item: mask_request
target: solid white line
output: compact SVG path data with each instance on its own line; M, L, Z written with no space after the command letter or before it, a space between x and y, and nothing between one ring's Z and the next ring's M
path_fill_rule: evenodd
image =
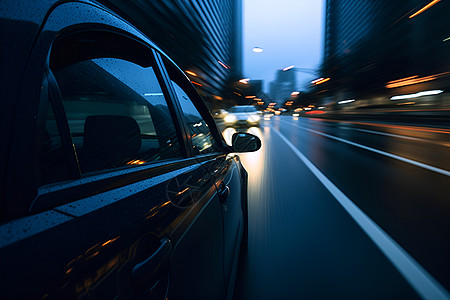
M321 132L301 126L287 122L288 121L282 121L282 122L299 128L304 129L317 134L345 143L367 150L389 157L411 164L431 171L438 173L443 175L450 176L450 171L445 170L419 162L400 156L386 152L367 146L366 146L353 142L337 137Z
M274 130L322 183L361 228L385 255L409 283L418 294L425 299L435 300L440 299L450 299L450 295L446 289L435 279L413 258L371 219L361 210L337 187L310 161L282 134L278 130Z
M450 144L440 143L442 142L437 142L419 138L410 137L402 135L392 134L387 133L363 129L357 128L348 128L351 130L355 130L363 132L375 134L388 136L405 139L418 141L422 142L429 143L437 144L443 146L450 147Z
M405 139L419 141L424 142L428 142L430 141L426 140L418 138L410 137L401 135L393 134L382 132L375 131L363 129L357 128L349 128L349 129L363 132L375 134L387 136L399 138Z

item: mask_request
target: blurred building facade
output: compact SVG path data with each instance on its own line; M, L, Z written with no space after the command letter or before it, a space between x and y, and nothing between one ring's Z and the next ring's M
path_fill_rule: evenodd
M236 100L233 91L236 81L241 78L242 68L242 0L166 0L162 1L146 0L99 0L104 4L126 19L148 36L165 52L170 56L181 69L188 72L189 77L210 108L232 105Z
M450 65L450 41L444 41L450 34L450 23L447 18L450 14L450 3L446 1L441 1L416 16L410 17L416 12L431 2L430 0L404 0L400 1L382 0L372 1L350 0L326 0L326 9L324 59L322 63L321 76L332 78L328 82L316 87L316 91L325 97L341 100L348 98L365 98L383 95L387 97L398 94L404 94L427 90L448 88Z
M242 100L239 101L239 104L254 105L256 106L258 110L262 110L267 107L267 106L271 101L270 97L264 93L264 80L255 80L253 79L248 81L248 83L242 85L238 88L239 94Z
M277 70L276 77L274 81L270 82L270 96L276 103L280 104L284 102L291 97L292 92L296 91L296 72L294 68L285 71L281 70Z

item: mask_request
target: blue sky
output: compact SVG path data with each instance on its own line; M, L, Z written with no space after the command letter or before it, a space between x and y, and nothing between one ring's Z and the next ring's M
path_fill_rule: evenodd
M309 68L316 69L320 64L323 54L324 6L325 0L243 0L244 18L243 54L244 64L244 76L253 79L261 79L265 81L265 91L268 92L268 83L274 79L276 70L290 65L294 65L299 68ZM297 83L300 88L302 83L312 80L314 76L303 73L297 73ZM261 53L255 53L251 50L257 45L265 50Z

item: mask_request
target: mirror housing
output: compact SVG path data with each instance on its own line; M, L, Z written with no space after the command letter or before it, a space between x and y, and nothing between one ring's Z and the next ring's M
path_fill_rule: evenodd
M235 152L253 152L259 150L261 147L261 140L256 136L252 134L243 132L237 132L233 134L232 139L232 147Z

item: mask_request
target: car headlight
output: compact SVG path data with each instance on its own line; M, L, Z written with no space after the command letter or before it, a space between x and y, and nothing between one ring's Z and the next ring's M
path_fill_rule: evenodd
M248 119L249 122L258 122L260 119L261 118L257 115L251 115Z
M228 114L224 119L224 121L228 123L232 123L236 121L236 116Z

